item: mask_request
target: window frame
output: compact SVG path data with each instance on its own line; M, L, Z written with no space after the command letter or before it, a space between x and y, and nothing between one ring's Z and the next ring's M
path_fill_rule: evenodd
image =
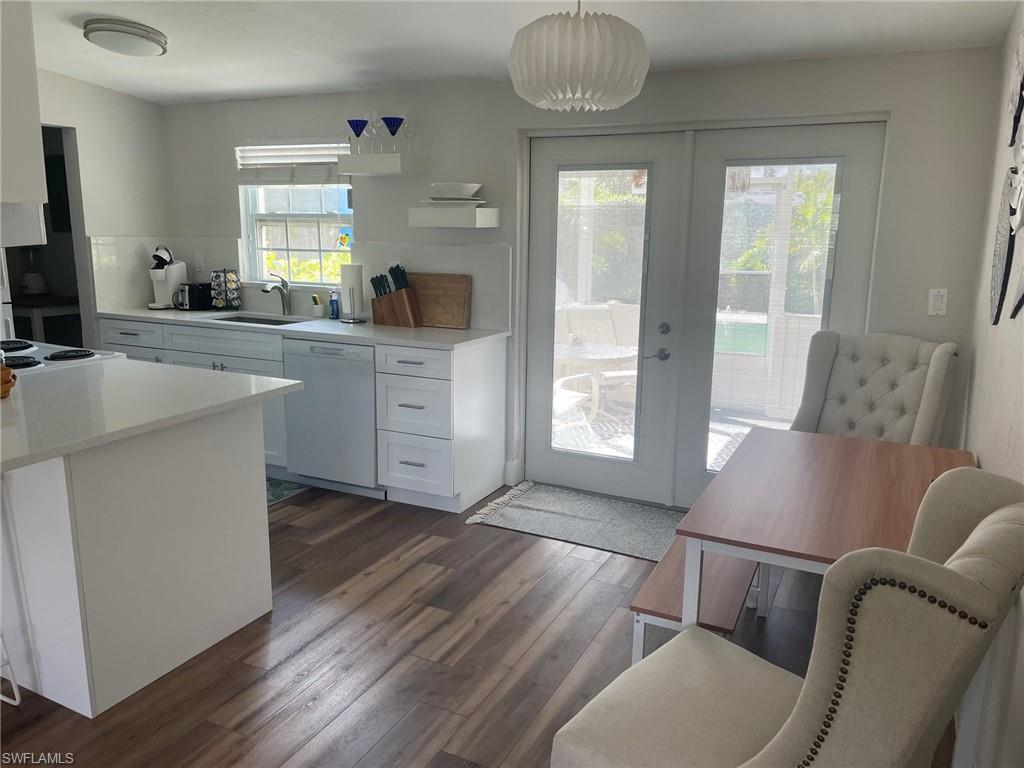
M270 252L284 252L288 263L288 274L283 276L293 285L320 288L337 285L337 282L324 280L324 254L347 252L351 260L352 249L323 249L321 238L321 225L325 223L347 226L352 230L354 239L354 210L349 214L331 213L254 213L254 196L261 187L281 187L289 189L289 207L291 207L291 192L297 187L314 187L319 189L322 211L325 187L336 187L348 196L348 207L352 209L351 185L343 182L325 182L317 184L301 184L277 182L268 182L239 185L239 204L242 239L242 282L259 283L265 282L270 278L262 276L263 254ZM303 280L292 280L291 253L317 255L321 280L314 282ZM316 223L318 248L292 248L289 243L289 222ZM280 222L285 225L285 245L283 249L259 248L258 229L260 222Z

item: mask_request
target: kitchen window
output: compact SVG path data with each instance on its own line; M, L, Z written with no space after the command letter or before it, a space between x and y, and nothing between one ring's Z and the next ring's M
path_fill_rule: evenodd
M340 280L340 265L350 263L353 234L353 214L349 178L336 173L338 155L347 153L348 147L341 143L297 143L285 145L261 145L236 148L243 248L242 277L247 280L266 281L275 273L297 283L317 285L336 285Z

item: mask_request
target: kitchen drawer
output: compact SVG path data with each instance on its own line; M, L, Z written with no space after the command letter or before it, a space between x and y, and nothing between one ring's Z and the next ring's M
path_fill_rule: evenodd
M284 373L283 362L225 356L218 356L174 350L159 350L161 358L156 361L172 365L255 375L282 377ZM265 463L284 467L287 461L286 422L284 398L276 397L263 402L263 422Z
M166 348L190 352L279 361L283 360L282 336L271 332L255 332L176 325L166 325L164 335L164 344Z
M125 354L128 359L153 362L158 363L166 362L166 354L165 350L161 348L139 347L117 344L105 344L102 349L112 352L119 352Z
M376 399L377 425L378 429L449 439L453 437L452 416L452 394L451 381L380 373L376 377Z
M99 320L101 343L104 349L108 349L110 344L117 344L158 348L165 347L164 326L158 323L103 318Z
M451 351L382 345L377 345L376 350L376 368L377 372L425 377L437 379L451 379L452 363L452 355Z
M454 495L452 442L448 440L379 430L377 434L378 466L378 480L381 485L449 497Z

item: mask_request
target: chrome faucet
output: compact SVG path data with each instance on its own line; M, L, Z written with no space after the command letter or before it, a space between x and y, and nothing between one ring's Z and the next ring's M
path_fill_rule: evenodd
M282 306L282 313L286 316L291 315L291 307L290 284L285 278L275 273L271 273L272 277L277 278L280 282L271 282L265 283L260 291L268 294L275 291L279 292Z

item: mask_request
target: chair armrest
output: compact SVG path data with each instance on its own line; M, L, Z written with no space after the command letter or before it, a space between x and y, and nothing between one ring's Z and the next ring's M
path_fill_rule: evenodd
M841 765L914 765L925 756L929 759L1007 610L1004 596L994 596L983 585L942 565L911 555L883 549L865 549L845 555L828 570L823 585L811 661L801 693L792 714L774 739L747 766L830 764Z

